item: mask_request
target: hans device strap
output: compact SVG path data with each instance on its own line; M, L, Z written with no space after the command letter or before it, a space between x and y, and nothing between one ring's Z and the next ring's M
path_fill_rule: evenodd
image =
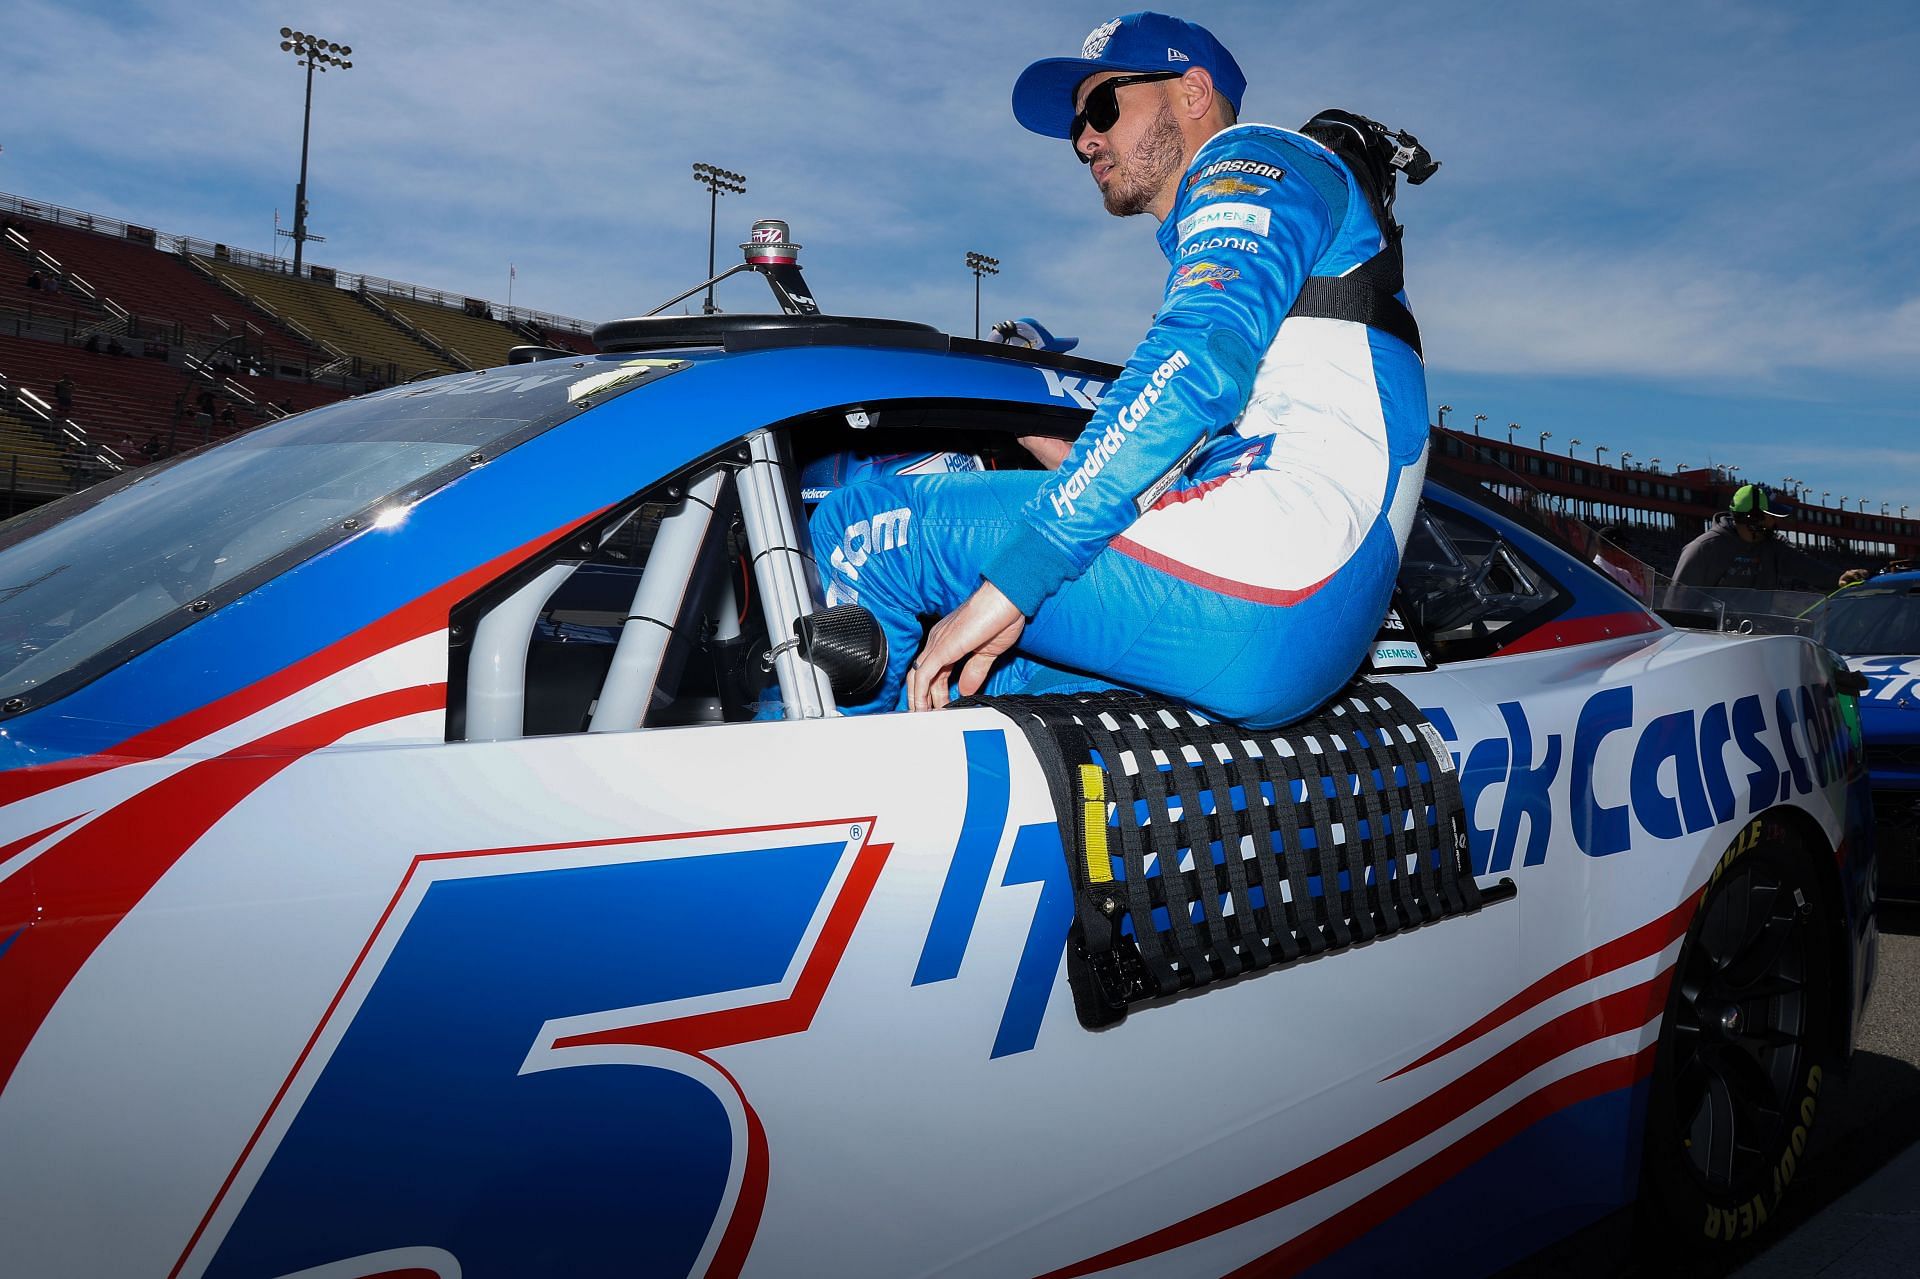
M1417 324L1408 308L1395 296L1403 289L1402 229L1392 216L1398 175L1405 174L1410 184L1419 185L1440 167L1413 135L1388 128L1365 117L1331 108L1318 114L1298 130L1340 156L1368 201L1386 245L1372 258L1343 276L1312 276L1305 282L1289 316L1338 319L1362 323L1405 342L1416 354L1423 355Z

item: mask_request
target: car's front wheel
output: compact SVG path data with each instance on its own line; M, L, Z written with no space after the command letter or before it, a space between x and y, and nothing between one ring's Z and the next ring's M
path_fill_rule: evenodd
M1742 834L1712 879L1678 959L1668 1000L1648 1103L1643 1201L1666 1243L1702 1248L1736 1245L1765 1230L1793 1182L1819 1109L1832 1035L1831 963L1822 911L1827 908L1814 865L1783 831L1759 829Z

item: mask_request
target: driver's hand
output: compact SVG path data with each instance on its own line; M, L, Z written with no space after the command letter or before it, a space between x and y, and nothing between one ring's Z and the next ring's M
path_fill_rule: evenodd
M958 689L961 696L972 696L982 687L995 660L1013 647L1025 627L1025 618L993 583L984 580L980 588L962 605L935 624L907 676L908 710L917 711L945 708L951 699L950 682L955 666L959 666Z
M1071 452L1072 441L1044 435L1018 436L1018 442L1047 470L1057 470Z

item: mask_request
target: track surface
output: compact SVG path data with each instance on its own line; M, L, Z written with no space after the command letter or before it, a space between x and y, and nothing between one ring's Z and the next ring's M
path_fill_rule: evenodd
M1816 1214L1867 1181L1910 1147L1920 1148L1920 909L1881 907L1880 971L1851 1070L1831 1094L1822 1094L1822 1111L1809 1142L1810 1156L1763 1247L1731 1249L1723 1258L1681 1263L1666 1261L1658 1244L1636 1250L1630 1214L1621 1213L1504 1273L1503 1279L1645 1279L1672 1274L1718 1279L1753 1263L1755 1273L1774 1273L1773 1256L1792 1256L1797 1274L1820 1274L1850 1242L1831 1218L1818 1230L1797 1230ZM1920 1257L1912 1257L1910 1270L1888 1270L1886 1275L1920 1273ZM1863 1279L1879 1270L1849 1270Z

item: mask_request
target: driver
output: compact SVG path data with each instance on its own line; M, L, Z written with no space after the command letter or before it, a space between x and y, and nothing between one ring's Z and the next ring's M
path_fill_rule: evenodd
M1330 151L1294 132L1236 121L1246 82L1232 55L1203 27L1163 15L1138 12L1096 27L1078 57L1043 59L1027 69L1013 91L1014 116L1032 132L1068 140L1114 216L1152 213L1170 269L1157 319L1057 470L879 478L839 489L818 507L810 529L830 602L858 601L875 615L889 640L887 672L875 698L848 711L940 708L958 693L1028 691L1101 682L1157 692L1254 727L1279 725L1310 713L1355 674L1384 615L1425 470L1427 405L1422 364L1410 345L1356 321L1288 315L1308 277L1342 275L1381 252L1386 240L1356 179ZM943 615L922 644L921 617Z

